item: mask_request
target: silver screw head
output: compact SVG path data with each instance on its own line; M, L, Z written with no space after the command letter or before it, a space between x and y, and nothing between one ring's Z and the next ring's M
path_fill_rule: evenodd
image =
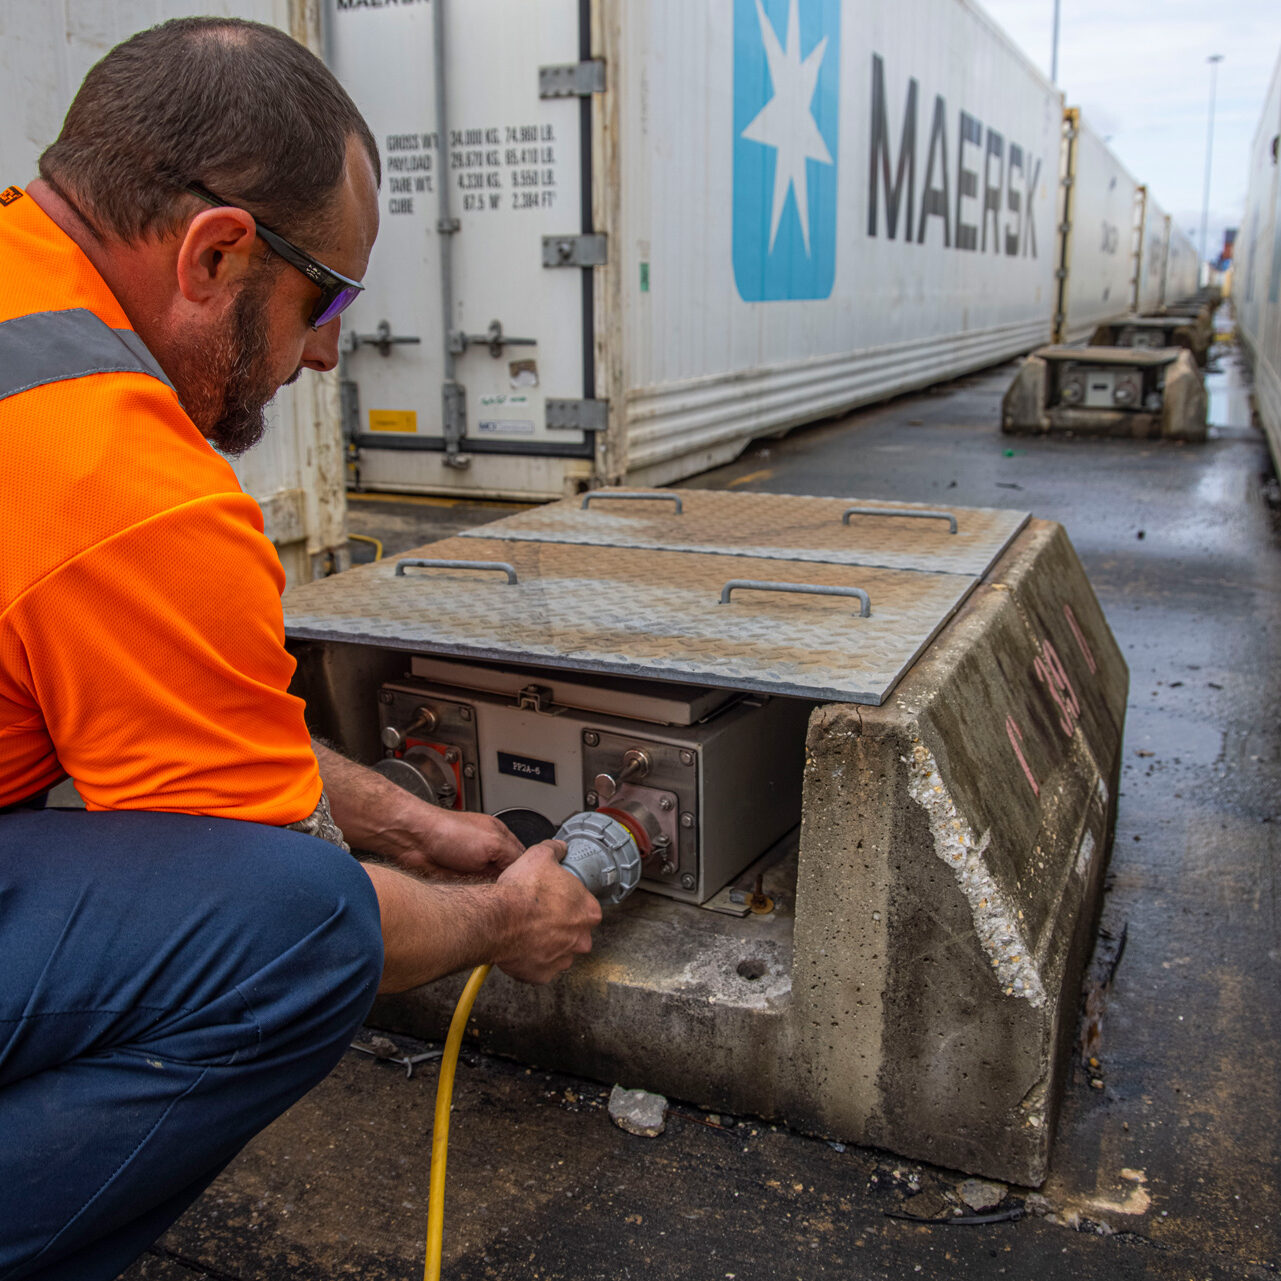
M695 757L694 752L688 749L682 749L679 754L679 758L681 763L686 766L692 766L695 761Z
M585 805L589 808L595 808L599 800L598 794L594 791L589 791L585 793L584 800Z
M670 811L674 808L674 802L670 796L662 796L659 800L659 808L665 812Z
M394 700L394 696L391 690L382 689L379 693L379 699L380 703L387 705L391 704Z
M693 874L687 873L681 876L680 881L682 888L688 891L693 891L696 886L696 879Z
M599 743L599 735L596 731L584 731L583 738L583 742L590 747L596 747Z
M679 821L682 828L691 829L695 826L695 816L689 811L681 813Z
M466 763L463 768L463 774L466 779L474 779L476 775L476 769L474 764L470 763Z
M445 763L454 764L459 761L461 754L457 747L448 747L444 754Z

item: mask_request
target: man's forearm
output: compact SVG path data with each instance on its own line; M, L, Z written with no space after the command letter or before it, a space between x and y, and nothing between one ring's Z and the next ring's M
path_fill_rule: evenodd
M506 953L512 932L513 910L512 895L500 886L436 885L390 867L368 864L364 866L378 895L384 944L384 970L379 992L400 992L460 970L496 960Z
M312 740L334 821L352 846L397 859L416 848L423 817L421 811L425 803L374 771L349 760L319 741Z

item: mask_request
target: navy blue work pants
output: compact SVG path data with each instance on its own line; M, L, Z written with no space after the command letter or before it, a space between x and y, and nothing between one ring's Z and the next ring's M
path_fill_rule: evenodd
M165 814L19 810L0 814L0 1281L96 1281L116 1276L179 1216L246 1142L332 1070L372 1003L383 963L379 911L371 882L355 859L330 844L288 830L228 820Z

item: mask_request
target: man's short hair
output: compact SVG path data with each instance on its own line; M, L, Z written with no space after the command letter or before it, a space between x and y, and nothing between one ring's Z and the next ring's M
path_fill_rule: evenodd
M348 139L359 138L380 181L377 145L354 103L324 64L291 36L273 27L237 19L183 17L143 31L116 47L90 70L69 109L60 136L39 158L40 175L70 197L97 233L133 242L175 228L192 210L183 188L194 181L243 206L270 228L290 237L323 238L334 217L332 198L343 178Z

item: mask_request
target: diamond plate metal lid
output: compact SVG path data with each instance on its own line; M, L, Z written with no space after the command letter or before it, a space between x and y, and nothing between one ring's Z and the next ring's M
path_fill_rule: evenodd
M880 704L977 582L972 576L760 558L470 537L457 537L294 589L284 597L286 633L292 638L367 644L387 648L672 681L825 700ZM870 617L860 617L857 599L735 589L726 604L719 603L726 582L736 579L862 590L869 596ZM515 583L502 570L408 567L400 562L420 558L510 564Z
M924 505L871 500L693 490L650 491L613 488L529 510L463 533L461 537L675 550L730 556L868 566L981 576L1027 523L1028 512L962 507L930 509Z

